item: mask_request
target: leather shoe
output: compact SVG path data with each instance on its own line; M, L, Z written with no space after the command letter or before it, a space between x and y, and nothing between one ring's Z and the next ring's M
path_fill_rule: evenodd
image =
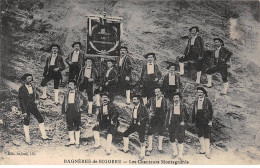
M42 140L52 140L54 138L51 138L47 136L48 137L44 137L44 139L42 136Z
M28 141L24 140L27 145L32 145L31 141Z
M141 162L144 158L144 156L139 156L139 160L141 160Z
M170 158L174 159L178 156L176 155L172 155L172 157Z
M75 142L68 142L68 143L64 145L67 147L68 147L75 144Z
M147 150L149 151L146 151L146 155L149 156L150 156L152 151L151 150Z
M211 158L210 154L205 154L206 158L211 159Z
M125 153L128 153L129 151L130 150L125 151L122 147L121 149L118 150Z

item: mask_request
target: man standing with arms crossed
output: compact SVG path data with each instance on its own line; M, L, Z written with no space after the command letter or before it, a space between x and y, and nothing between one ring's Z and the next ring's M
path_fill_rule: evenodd
M113 102L114 100L116 88L117 80L118 82L117 72L114 66L115 61L113 59L109 59L105 61L107 66L103 74L103 76L101 80L102 82L100 83L102 83L99 89L99 91L104 92L108 92L108 97L109 95L110 102Z
M143 86L143 98L144 106L150 98L154 96L154 89L156 86L161 77L161 72L158 66L155 62L156 58L155 53L149 53L143 56L147 59L147 62L143 64L143 66L141 74L141 79Z
M75 144L76 148L79 148L80 146L80 133L81 117L81 113L80 109L83 103L82 100L82 96L80 92L76 89L76 85L77 85L75 80L70 80L68 84L68 90L65 94L64 99L62 106L62 113L65 114L66 114L66 118L67 126L69 134L70 141L64 146L68 146L73 145Z
M181 100L181 96L179 92L177 92L173 94L173 103L168 112L166 118L166 127L169 131L170 143L171 141L172 148L173 150L172 159L175 159L178 155L178 159L183 160L183 146L185 135L185 125L186 121L187 109L185 105L183 104ZM178 141L178 151L177 149L176 138Z
M224 85L223 92L222 90L221 95L226 95L228 90L228 84L229 86L228 79L228 67L227 63L230 59L233 53L229 51L224 47L224 43L222 39L218 38L215 38L213 39L215 43L216 49L214 53L214 67L211 68L206 71L208 83L209 84L203 85L209 88L213 87L212 86L212 74L218 72L221 74Z
M102 99L101 105L98 116L97 117L97 122L95 126L93 127L95 143L94 148L98 148L101 147L100 142L100 132L107 129L108 131L107 138L106 151L107 155L110 155L113 136L116 132L119 125L119 119L118 121L119 113L114 104L115 103L109 102L108 95L106 92L105 93L101 93L101 101Z
M205 154L205 156L209 159L211 159L210 152L210 142L212 125L213 115L213 107L211 102L207 96L207 92L204 87L200 86L198 88L197 86L197 91L198 99L197 97L193 104L192 119L192 123L195 123L196 129L197 127L197 132L201 146L201 151L200 149L199 154Z
M147 109L149 109L150 113L151 114L149 114L151 118L150 121L150 125L147 133L148 137L148 143L149 145L147 149L146 155L150 156L151 152L152 152L153 136L156 132L159 134L158 139L158 149L160 153L163 153L162 143L163 141L163 134L165 130L165 120L168 109L168 103L166 99L163 96L161 92L160 86L157 86L155 89L155 96L148 100L147 104L146 105Z
M19 105L21 110L24 117L23 122L24 126L25 138L25 142L29 145L31 145L32 144L30 138L29 129L30 115L32 114L37 120L39 124L40 131L42 135L42 139L45 140L51 140L53 139L47 136L45 131L44 120L37 107L37 101L38 95L35 88L32 84L33 79L32 74L24 74L21 79L24 83L19 89L18 95Z
M204 43L203 39L199 36L199 28L196 26L194 26L189 29L191 37L189 38L188 43L185 49L184 53L184 57L180 58L179 61L180 71L180 75L183 75L184 73L184 62L188 61L192 61L196 63L197 76L196 83L196 84L200 84L201 73L203 66L204 47Z
M135 132L138 132L139 136L140 144L141 147L139 159L142 160L144 159L145 155L145 137L146 125L149 119L149 115L145 106L140 103L142 96L137 94L133 96L133 101L134 107L132 115L132 121L130 125L127 130L123 133L123 137L124 147L119 151L122 151L126 153L129 152L129 135Z
M84 65L84 54L80 49L82 45L81 42L74 42L72 45L73 51L69 53L67 59L66 57L65 61L69 66L69 80L76 80L77 82L79 74L81 70Z
M41 99L45 100L47 97L47 84L50 80L54 80L54 84L55 104L58 105L59 103L58 97L59 95L59 85L62 78L62 74L60 73L65 69L65 65L62 56L59 55L60 46L56 44L53 44L50 46L51 50L51 56L48 57L45 64L43 76L44 77L41 83L41 85L43 88L43 93L41 97Z
M179 74L175 72L177 64L172 62L166 62L169 64L167 68L169 71L163 78L162 91L164 95L164 97L170 101L174 100L173 99L173 94L178 91L180 91L181 85L180 76Z
M98 72L95 65L94 66L94 61L92 58L88 57L85 61L85 66L81 69L77 83L79 83L79 90L80 92L84 92L86 89L88 100L88 116L91 117L92 117L93 98L94 97L93 88L94 84L98 79Z
M123 46L123 47L120 48L120 57L116 59L118 70L118 86L120 90L120 94L125 93L126 97L126 104L129 105L130 105L130 82L131 78L132 64L130 57L129 55L128 57L128 48Z

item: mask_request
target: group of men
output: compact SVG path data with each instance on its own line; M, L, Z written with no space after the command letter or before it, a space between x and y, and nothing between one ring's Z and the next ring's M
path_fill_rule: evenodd
M189 29L191 35L188 41L188 43L186 47L184 52L184 56L179 59L180 72L180 76L184 74L184 64L185 62L194 63L196 68L197 73L196 84L200 84L200 80L203 68L203 64L205 63L206 57L211 57L211 55L205 55L204 44L204 42L201 36L199 36L199 28L196 26L194 26ZM230 57L231 57L233 53L227 50L224 46L224 41L220 38L214 38L213 40L215 44L215 50L212 52L214 60L214 66L206 70L206 72L208 83L203 86L210 88L212 87L212 74L216 73L217 72L221 74L224 85L223 91L221 93L222 95L226 95L228 90L229 83L228 82L228 72Z
M173 150L172 159L177 157L183 161L183 146L185 135L185 126L188 120L186 106L182 103L181 86L181 77L184 73L184 62L191 61L196 64L197 76L196 84L200 84L200 80L202 65L204 57L204 46L203 39L198 35L199 31L198 26L190 27L191 38L190 36L184 55L179 61L180 72L176 72L177 62L167 62L167 68L169 72L163 76L156 62L156 57L155 53L149 53L143 56L148 60L143 64L141 75L141 83L142 93L132 93L132 99L134 107L131 116L131 123L123 134L123 143L124 147L120 150L126 153L129 151L129 135L134 132L138 133L141 147L140 152L140 159L151 155L153 148L153 135L158 134L158 152L163 153L163 137L165 131L169 131L169 137ZM66 146L75 145L78 149L80 145L81 106L85 106L84 102L88 102L87 106L88 116L92 118L93 106L94 103L96 107L97 121L93 129L95 143L94 148L100 148L100 131L107 130L108 132L107 136L106 151L109 156L111 149L112 140L116 133L119 126L119 113L113 101L116 94L120 94L126 97L126 104L130 106L130 101L133 65L130 57L128 54L128 48L124 46L120 48L120 56L114 60L110 59L104 60L105 64L101 69L102 73L99 73L93 58L87 56L80 50L81 46L81 42L76 42L72 44L73 49L65 60L69 67L69 76L68 89L64 96L62 107L62 112L66 114L67 127L69 134L69 141ZM210 159L210 139L213 115L213 110L211 101L207 98L207 92L203 86L197 86L197 92L198 96L194 102L192 114L192 121L196 126L199 139L201 146L200 154L205 154L206 157ZM37 108L37 96L36 91L32 83L33 79L31 74L25 74L21 77L24 83L19 90L19 101L21 110L24 116L24 122L25 142L31 146L29 131L30 114L34 115L38 121L43 140L49 140L53 139L46 135L45 131L43 118ZM43 93L40 98L44 100L48 98L47 93L47 84L50 80L54 80L54 101L55 105L59 105L59 87L62 77L61 73L66 67L60 54L60 46L54 43L51 47L51 55L47 58L42 80L41 84ZM209 88L212 87L212 74L218 72L222 75L224 86L223 94L227 94L228 81L227 80L227 63L232 53L225 48L223 40L219 38L215 38L216 49L213 53L214 61L214 66L206 71L208 82L205 86ZM145 139L146 134L148 137L148 146L146 150ZM87 99L84 95L86 90Z

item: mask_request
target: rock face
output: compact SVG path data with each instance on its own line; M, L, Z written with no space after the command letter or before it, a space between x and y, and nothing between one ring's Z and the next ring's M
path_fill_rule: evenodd
M56 42L61 46L64 59L71 49L72 42L81 41L85 46L87 33L86 24L86 16L100 13L105 9L110 16L120 16L124 18L124 31L123 42L128 46L130 54L133 58L136 73L140 74L143 55L149 52L155 52L157 56L157 61L164 75L167 71L164 61L169 60L175 60L182 55L188 39L188 29L194 25L200 26L200 34L204 39L206 51L210 53L213 48L212 38L219 36L224 39L226 47L234 53L229 75L230 87L229 94L223 97L218 94L222 88L222 80L219 76L213 77L214 87L208 90L210 99L213 101L214 113L212 144L213 151L219 150L223 152L232 151L259 162L259 107L260 63L257 58L259 54L259 37L258 32L260 25L255 6L259 6L259 2L239 2L189 1L110 1L83 1L57 0L53 1L45 0L21 1L15 0L7 4L3 4L4 12L1 16L1 72L0 109L1 151L5 152L21 149L36 152L43 150L47 146L48 150L52 148L67 152L63 147L68 138L65 119L60 107L53 106L53 100L41 101L39 108L46 121L47 134L55 139L51 142L41 142L37 121L32 117L30 127L31 135L34 145L27 149L23 141L23 129L22 118L17 109L17 91L21 83L20 78L25 72L33 73L35 85L39 88L46 58L49 54L49 45ZM188 85L184 94L184 101L188 107L189 114L191 114L191 105L196 95L194 86L195 72L191 71L182 78L183 86ZM83 112L82 121L82 143L87 148L91 147L93 140L92 128L95 123L95 118L90 118ZM187 126L187 131L185 153L189 155L194 153L199 147L194 126L189 122ZM120 110L121 132L127 128L132 110L124 104L126 98L116 97L116 104ZM236 18L236 27L231 29L240 35L238 39L231 39L230 18ZM131 141L131 148L139 150L138 136L134 134ZM114 154L119 155L116 148L121 147L123 143L114 143ZM53 84L48 88L50 97L54 97ZM67 80L68 67L63 74L63 85ZM211 67L212 62L209 58L205 64L205 68ZM121 142L122 138L120 134L114 141ZM171 148L166 148L166 154L171 155ZM202 83L206 83L206 77L202 75ZM168 138L165 138L164 144L168 143ZM139 154L134 149L132 154ZM64 93L63 87L60 93ZM93 156L100 152L98 150ZM60 102L63 96L60 95ZM160 155L155 152L155 156Z

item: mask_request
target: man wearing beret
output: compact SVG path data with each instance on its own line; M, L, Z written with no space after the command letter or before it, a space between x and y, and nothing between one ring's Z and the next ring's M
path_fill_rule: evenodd
M59 103L58 97L59 95L59 85L62 78L62 76L61 72L65 69L65 65L63 59L61 55L59 55L60 46L56 44L52 44L50 47L51 51L51 55L48 57L47 58L46 63L44 69L43 77L44 77L41 83L41 85L43 88L43 94L41 97L41 99L45 100L47 97L47 84L50 80L54 80L54 86L55 100L55 104L58 105Z
M152 143L153 145L153 135L157 133L158 133L158 149L160 153L163 153L162 143L163 141L163 134L165 130L165 120L168 109L168 103L166 99L163 96L161 92L161 88L158 84L155 88L155 96L148 100L147 104L146 105L147 109L151 109L149 111L150 119L150 123L147 134L148 136L148 143L149 145L147 149L146 155L150 156L151 153L153 148Z
M30 138L29 129L30 115L32 114L37 120L39 124L40 131L42 135L42 139L45 140L49 140L53 139L47 136L45 131L44 120L37 107L37 102L38 95L35 88L32 84L33 79L32 74L24 74L21 79L24 83L23 84L19 89L18 96L19 105L22 112L22 114L24 117L23 122L24 126L25 138L25 142L29 145L31 145L32 144Z
M123 92L126 96L126 104L130 105L130 84L132 68L132 63L130 57L129 55L128 57L128 48L124 46L120 48L120 57L116 59L117 66L118 70L118 87L120 90L120 92Z
M213 115L213 108L212 104L210 100L207 96L207 92L203 86L199 86L198 88L197 86L197 92L198 98L194 101L193 105L192 118L192 123L195 123L196 129L197 127L197 132L201 146L200 154L205 154L205 156L209 159L211 159L210 152L210 142L212 125Z
M78 80L79 73L82 68L84 65L84 53L80 50L82 45L81 42L74 42L72 45L73 51L69 53L67 59L66 57L65 61L69 66L69 80Z
M214 40L216 48L215 52L213 52L214 56L214 66L206 71L208 83L209 84L203 85L209 88L213 87L212 86L212 74L218 72L221 74L223 82L224 82L224 88L221 94L222 95L226 95L227 93L229 83L228 82L228 67L227 63L230 59L233 53L229 51L224 47L224 43L222 39L218 38L214 38L213 40Z
M107 66L107 67L104 72L101 81L101 85L99 89L100 91L104 92L108 92L109 98L111 103L112 102L114 101L114 96L116 89L116 84L118 80L116 68L115 70L114 65L115 61L113 59L109 59L105 61Z
M80 132L81 118L81 114L80 109L82 105L82 96L80 92L76 89L77 85L75 80L70 80L68 84L68 90L65 94L64 96L64 100L62 106L62 113L65 114L66 114L66 119L67 127L69 134L70 141L64 146L68 146L67 147L75 144L76 148L79 148L80 146Z
M154 92L155 86L156 86L158 82L161 77L161 72L158 66L155 62L156 58L155 53L149 53L143 56L148 60L146 61L148 62L144 63L141 74L141 79L143 86L143 101L145 105L149 99L154 96Z
M88 57L87 57L85 61L85 65L81 70L79 74L78 82L79 86L79 91L82 92L86 90L88 98L88 114L91 118L92 115L93 99L94 94L93 91L93 86L96 81L97 81L98 77L98 72L96 67L92 58Z
M173 95L173 103L170 108L170 109L167 114L166 119L166 127L169 131L169 136L173 151L172 157L173 159L177 157L177 155L180 160L183 160L183 146L185 135L185 124L187 119L186 117L187 113L187 109L185 105L186 104L183 104L181 100L181 96L179 92L175 92ZM178 141L178 151L177 149L176 138Z
M134 107L132 115L132 121L130 125L127 129L123 134L123 140L124 146L120 151L127 153L129 152L129 135L135 132L138 132L140 142L141 150L139 158L141 160L143 160L145 156L145 137L146 125L149 119L149 115L146 107L140 102L142 98L142 96L138 94L137 94L132 97L133 101Z
M176 63L172 62L166 62L169 64L167 68L169 71L163 78L162 91L164 95L165 98L171 101L173 100L173 94L178 91L180 91L181 85L180 76L179 74L175 72L176 68L178 65Z
M119 119L118 121L119 113L115 106L112 102L109 102L108 95L108 93L104 92L105 93L101 93L101 106L99 107L100 109L97 117L97 121L94 127L93 126L95 144L94 146L95 148L99 148L101 146L100 143L100 131L107 130L108 132L107 138L106 151L107 155L110 155L111 151L111 147L113 135L115 135L116 132L119 125Z
M183 57L179 59L180 71L180 75L183 75L184 73L184 62L189 61L194 61L196 64L197 75L196 84L200 84L201 73L203 66L204 47L204 43L203 39L199 36L199 28L196 26L194 26L189 29L191 37L189 38L188 43L185 49L184 53L184 57Z

